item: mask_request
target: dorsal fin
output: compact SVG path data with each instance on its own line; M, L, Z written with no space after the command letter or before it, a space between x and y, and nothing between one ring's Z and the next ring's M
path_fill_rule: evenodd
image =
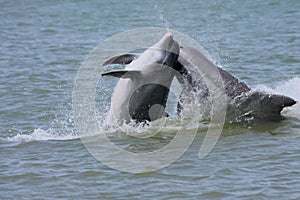
M137 54L124 53L124 54L117 55L110 58L103 63L102 66L104 66L112 64L127 64L131 63L131 62L139 57L139 55Z

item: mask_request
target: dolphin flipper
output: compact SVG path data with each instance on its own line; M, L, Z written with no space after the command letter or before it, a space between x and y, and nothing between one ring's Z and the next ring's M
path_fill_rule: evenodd
M123 53L125 54L120 54L112 57L105 61L102 65L102 66L106 66L112 64L130 64L132 61L137 59L140 55L139 54ZM188 74L188 70L183 66L186 66L188 64L185 60L181 59L179 59L174 68L176 70L179 72L175 76L182 86L185 84L186 84L183 79L182 75L185 76L189 75ZM111 74L106 74L109 75ZM189 78L191 78L190 76ZM190 79L189 81L191 81Z
M141 75L141 72L137 70L115 70L113 71L105 72L100 75L105 76L111 76L121 78L133 78Z
M117 55L110 58L103 63L102 66L104 66L112 64L128 64L132 62L132 61L136 59L141 55L135 54L125 53L123 54Z

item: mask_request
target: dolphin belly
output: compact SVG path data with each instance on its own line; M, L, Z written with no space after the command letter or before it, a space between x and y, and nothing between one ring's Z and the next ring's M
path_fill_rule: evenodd
M152 84L146 84L138 88L132 95L129 101L129 113L132 119L134 119L138 121L138 122L147 121L153 121L160 118L164 115L164 110L166 106L169 90L168 88L162 85L155 84L151 83ZM154 107L152 106L156 106L157 110L155 111L157 112L151 112L150 108L153 111ZM151 94L151 98L149 98L148 94Z

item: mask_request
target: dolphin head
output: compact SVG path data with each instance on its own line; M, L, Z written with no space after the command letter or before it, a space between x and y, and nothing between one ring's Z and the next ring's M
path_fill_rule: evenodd
M177 60L179 53L179 46L177 42L173 39L173 37L172 33L166 33L159 41L149 48L137 59L132 62L132 65L128 65L128 69L133 69L137 66L138 66L140 70L155 70L164 69L159 65L164 65L168 66L172 68L175 68L175 64ZM144 66L145 69L141 69L141 65ZM152 67L147 66L145 65L152 65Z
M169 32L167 33L156 43L151 47L153 48L160 49L168 51L173 51L175 53L179 52L179 46L175 40L174 42L173 35L173 34Z
M179 54L179 46L177 42L173 39L173 37L172 33L168 32L162 37L163 38L151 47L162 51L162 57L157 63L173 67L175 62L176 62Z
M244 100L240 103L239 108L240 110L245 109L256 119L269 120L278 120L283 118L280 113L283 109L283 108L292 106L297 103L296 102L295 100L289 97L282 95L265 93L267 92L253 91L255 92L251 92L247 95L242 98Z
M178 43L173 39L173 33L168 32L156 43L141 54L136 54L126 53L114 56L105 61L102 66L113 64L130 64L126 68L126 70L140 70L140 71L144 70L149 71L149 64L153 66L151 68L156 64L156 66L165 65L170 67L178 71L180 70L182 66L179 66L177 60L180 50ZM108 75L105 72L104 75Z
M139 122L147 120L148 121L152 121L160 118L167 115L164 111L168 97L169 91L170 86L175 74L176 65L179 52L179 46L177 42L173 39L173 35L170 33L166 33L159 41L145 51L136 61L132 63L133 67L137 67L141 72L141 76L140 76L133 80L133 82L141 83L135 90L130 97L129 102L129 111L131 118L136 120ZM140 64L144 63L144 65Z

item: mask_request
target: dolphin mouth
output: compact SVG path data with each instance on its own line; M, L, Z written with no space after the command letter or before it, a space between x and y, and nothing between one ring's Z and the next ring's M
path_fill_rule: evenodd
M165 41L167 48L164 49L164 59L162 60L162 64L164 65L171 66L172 63L176 62L177 59L179 55L179 46L177 42L173 39L173 34L170 32L169 32L165 34L164 38L166 38Z
M162 38L161 40L157 42L154 46L151 47L151 49L160 51L161 53L160 59L156 62L154 63L165 65L174 68L173 65L173 63L175 63L178 57L179 53L179 46L177 42L173 39L173 35L171 32L167 32Z
M155 44L152 48L156 48L162 50L170 51L172 49L173 45L175 42L173 38L173 34L169 32L167 32L162 38L162 39Z
M173 40L173 34L170 32L168 32L163 36L162 40Z
M167 49L165 50L169 50L172 49L172 45L173 47L175 40L174 42L173 35L173 34L169 32L165 34L165 40L167 44Z

